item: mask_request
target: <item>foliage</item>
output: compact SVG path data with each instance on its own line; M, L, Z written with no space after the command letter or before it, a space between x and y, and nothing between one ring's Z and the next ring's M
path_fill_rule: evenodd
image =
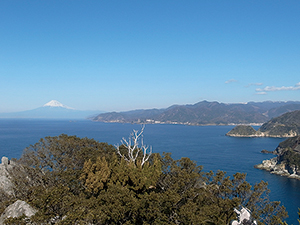
M268 131L270 134L279 135L283 135L287 134L292 131L297 133L298 135L300 131L300 110L295 110L297 111L289 112L285 113L277 117L276 117L265 123L259 128L259 131L264 132Z
M247 125L238 125L235 127L226 134L227 135L236 135L245 136L254 135L256 134L256 130L251 126Z
M285 141L280 142L277 148L276 147L277 152L279 148L280 150L283 149L283 150L287 148L290 148L295 149L300 143L300 136L294 136L296 137L291 137L284 140Z
M14 197L13 199L11 195L10 195L0 188L0 216L3 213L6 208L7 207L11 204L13 204Z
M10 217L6 219L6 224L17 225L27 225L30 221L29 217L28 219L24 214L22 216L15 218Z
M266 182L261 182L252 187L249 183L245 181L246 175L238 173L231 178L227 176L225 172L219 170L215 175L211 172L207 174L201 173L201 168L187 158L183 158L174 162L168 155L169 166L167 175L173 179L166 179L168 184L164 185L169 190L173 188L172 195L177 197L177 209L176 214L178 218L177 220L184 224L227 224L237 216L234 214L233 209L242 205L250 209L253 213L253 217L258 220L260 224L277 224L283 218L287 216L284 207L281 207L278 202L270 202L268 199L268 191Z
M300 168L300 136L296 136L296 137L287 138L287 139L281 142L278 146L275 151L278 155L278 160L279 162L283 162L290 168L296 167L296 169Z
M82 169L84 162L91 158L94 162L99 155L106 156L110 154L114 151L114 147L105 143L100 143L92 139L85 138L81 138L74 136L70 136L63 134L57 137L46 137L42 139L37 143L26 148L20 160L21 163L35 168L38 168L44 171L58 171L75 170Z
M59 185L63 183L68 184L70 189L75 192L81 188L79 183L77 181L86 160L90 160L95 161L99 155L107 157L115 151L113 146L106 143L100 143L94 139L82 138L63 134L56 137L46 137L37 143L26 148L23 153L19 161L23 166L14 176L15 186L18 188L15 190L17 197L27 196L31 192L30 188L35 186L40 187L40 186L45 188Z
M296 152L291 149L292 148L287 148L280 156L280 160L286 163L288 165L286 166L292 167L290 166L295 166L299 168L300 168L300 156L299 152Z
M152 154L149 159L142 166L140 158L129 162L119 155L114 147L104 143L100 143L92 139L80 138L73 136L61 135L57 137L47 137L34 145L27 148L19 161L23 166L14 177L15 181L17 197L27 202L39 211L29 219L32 223L41 224L168 224L229 224L236 216L233 209L244 206L250 209L254 218L261 224L280 224L287 215L285 209L277 202L269 202L267 183L261 182L252 186L245 180L247 175L238 173L232 177L226 176L225 172L219 171L215 174L211 172L205 174L201 167L188 158L173 160L170 154ZM11 224L17 223L18 219L11 219L7 222Z

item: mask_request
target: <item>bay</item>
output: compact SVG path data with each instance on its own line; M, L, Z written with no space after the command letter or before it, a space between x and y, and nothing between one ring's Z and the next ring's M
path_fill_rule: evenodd
M268 173L268 172L256 169L252 166L261 163L262 160L271 158L275 156L260 153L261 149L274 150L280 142L285 140L280 138L237 138L224 136L226 133L234 127L232 126L195 126L150 124L145 126L144 137L144 144L152 146L154 153L171 152L173 158L178 159L182 157L188 157L204 167L203 171L211 171L216 172L220 170L226 171L230 177L237 172L246 173L248 182L252 184L258 183L262 180L267 181L271 190L270 197L272 201L281 201L288 211L290 216L286 221L290 224L298 224L297 220L298 216L298 207L300 207L300 181ZM57 136L61 134L75 135L79 137L84 137L93 138L101 142L106 142L113 145L122 143L120 141L123 137L128 138L133 129L140 129L142 125L134 124L103 123L86 120L71 121L65 120L48 120L26 119L0 119L0 157L5 156L9 158L18 158L21 156L23 149L37 142L42 138L48 136Z

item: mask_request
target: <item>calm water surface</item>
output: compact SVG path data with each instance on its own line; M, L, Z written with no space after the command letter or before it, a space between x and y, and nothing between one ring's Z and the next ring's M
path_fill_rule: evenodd
M204 171L213 171L224 170L229 175L239 172L246 173L248 182L254 184L263 180L268 182L271 192L270 196L271 200L277 200L282 202L287 209L290 216L287 220L288 223L296 225L298 216L297 212L300 205L300 181L270 174L268 172L256 169L252 166L261 162L262 160L274 157L273 155L268 155L260 153L261 149L274 150L283 139L277 138L237 138L224 136L226 133L234 127L232 126L194 126L172 125L160 125L146 125L144 133L144 143L152 146L154 152L171 152L174 159L178 159L182 157L188 157L195 161L200 165L204 165ZM5 156L12 158L19 158L24 148L39 141L39 139L48 136L56 136L63 133L80 137L84 137L93 138L101 142L106 142L113 145L119 144L122 137L127 138L133 129L140 129L141 125L131 124L103 123L84 120L75 121L57 120L4 119L0 119L0 157Z

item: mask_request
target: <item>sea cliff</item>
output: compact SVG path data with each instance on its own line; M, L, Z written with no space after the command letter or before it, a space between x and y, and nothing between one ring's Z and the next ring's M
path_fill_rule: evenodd
M289 138L279 144L278 146L272 153L277 155L277 156L268 160L263 160L262 163L254 166L256 168L266 170L274 174L285 176L292 178L300 179L300 136L296 136L296 137Z
M290 178L295 178L300 180L300 171L298 167L294 165L288 165L287 163L281 162L278 159L278 157L275 157L268 160L263 160L262 163L254 166L255 168L264 170L268 171L273 174L281 175L282 176L286 176Z

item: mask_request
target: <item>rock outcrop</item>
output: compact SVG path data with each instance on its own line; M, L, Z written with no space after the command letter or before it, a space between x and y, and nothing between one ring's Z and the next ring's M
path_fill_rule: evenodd
M3 225L5 220L8 218L17 218L24 215L29 218L30 217L34 215L37 211L28 204L26 202L19 200L16 201L16 202L11 205L7 207L3 213L0 218L0 225Z
M14 185L12 181L12 176L16 170L23 169L18 163L13 160L10 160L6 157L2 157L2 161L0 165L0 189L5 195L10 197L15 196L14 189ZM5 209L0 218L0 225L3 225L5 220L8 218L12 218L19 217L25 215L26 217L30 217L36 213L36 210L34 209L29 205L25 202L20 200L18 200L13 204L12 204Z
M0 189L6 193L6 194L11 195L13 194L13 185L11 181L11 175L9 175L13 172L14 168L18 166L16 162L13 161L8 159L7 157L2 157L2 162L0 165Z
M257 131L253 128L250 126L237 126L235 127L230 131L226 134L227 136L242 137L294 137L298 135L300 135L300 110L296 110L298 111L289 112L282 115L278 117L274 118L267 122L262 125Z
M300 179L300 171L298 167L294 165L290 166L287 164L283 162L279 162L277 157L275 157L268 160L263 160L262 163L254 166L255 168L260 169L266 170L274 174L285 176L292 178Z
M295 137L289 138L279 144L277 148L272 152L278 156L267 160L263 160L261 164L255 165L255 168L266 170L271 172L271 173L289 177L292 178L300 179L300 136Z

